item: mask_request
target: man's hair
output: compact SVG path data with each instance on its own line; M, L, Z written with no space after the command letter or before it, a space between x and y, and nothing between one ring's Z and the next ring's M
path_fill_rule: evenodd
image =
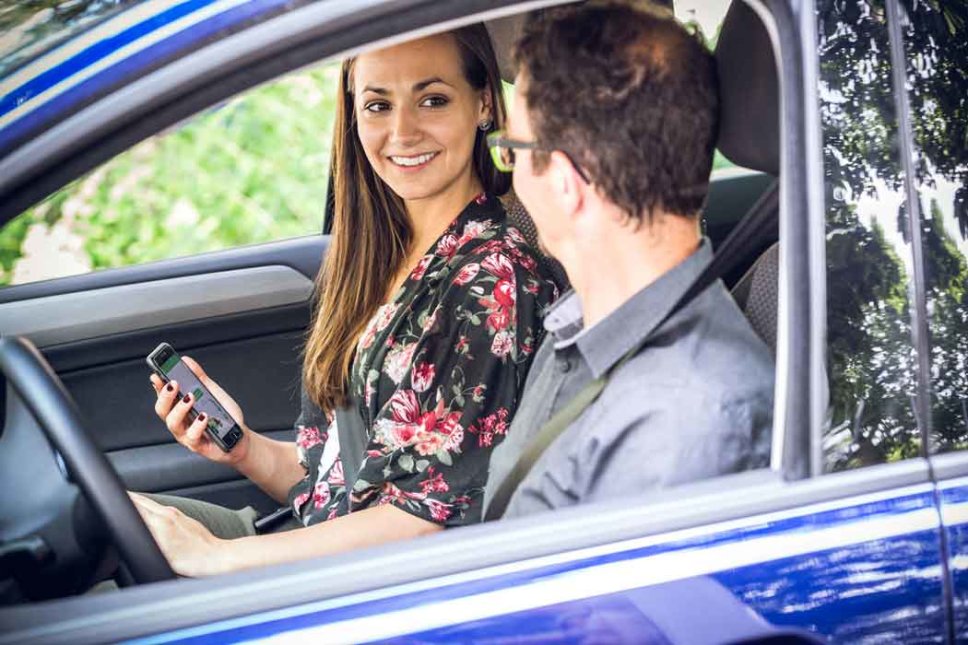
M718 131L718 86L715 63L698 30L690 32L664 9L649 9L623 2L598 1L538 12L527 21L513 55L525 79L524 94L536 138L544 147L566 151L604 195L638 223L657 209L688 216L700 211L704 204ZM535 172L543 172L548 164L547 154L534 153Z

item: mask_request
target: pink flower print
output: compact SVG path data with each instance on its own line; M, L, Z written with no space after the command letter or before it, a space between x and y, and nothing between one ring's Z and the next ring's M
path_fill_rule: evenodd
M474 197L474 202L479 205L482 205L486 203L488 198L485 192L483 192Z
M516 245L528 245L526 240L517 228L508 226L507 231L507 237L509 241Z
M410 274L410 279L417 281L422 279L432 259L431 255L424 255Z
M412 374L412 383L414 391L420 393L427 391L431 385L435 375L435 366L431 363L421 363L413 367Z
M432 411L422 412L416 394L411 390L399 390L391 397L390 404L392 419L380 418L374 425L374 439L394 450L413 445L420 455L432 455L441 450L449 451L458 449L463 438L463 429L459 422L460 412L447 412L442 399Z
M392 395L389 402L394 421L401 422L411 422L417 420L421 412L418 398L412 390L399 390Z
M378 332L386 328L393 319L401 305L398 303L391 303L380 306L374 318L375 322L375 331Z
M378 504L379 505L383 505L393 503L402 504L408 501L408 494L392 483L386 482L383 486Z
M393 346L386 356L384 366L384 372L395 384L399 385L410 369L414 351L416 347L416 343Z
M343 467L341 460L337 459L331 468L326 482L331 486L339 487L345 485L345 479Z
M511 351L514 345L513 338L509 332L503 330L496 333L492 342L491 351L494 356L502 358L508 355Z
M480 237L492 224L490 220L483 221L473 220L466 224L458 240L458 246L462 246L470 241Z
M528 271L533 272L537 269L537 264L534 258L515 249L514 252L514 257L515 261Z
M452 511L449 505L434 499L429 498L422 501L430 510L432 519L437 522L444 522L452 515Z
M505 255L500 253L493 253L482 261L481 266L493 275L506 280L511 280L514 275L514 270L513 265L509 258Z
M334 506L330 511L327 516L327 520L326 521L332 520L338 516L339 508L338 506Z
M317 427L313 427L299 426L297 433L296 444L305 451L312 447L321 443L325 440L325 433L321 434Z
M459 338L454 348L455 353L461 354L467 352L469 347L469 339L465 336L461 335Z
M311 494L307 493L302 493L296 496L293 501L293 505L294 511L298 514L302 506L307 502Z
M449 258L453 256L458 247L458 240L457 236L451 233L443 236L439 241L436 248L436 255L443 258Z
M480 269L480 263L470 263L461 268L457 275L453 280L453 284L459 286L463 286L471 282L477 275Z
M430 467L427 472L428 478L419 483L423 493L426 494L437 492L449 492L449 486L443 478L442 473L437 473L434 467Z
M511 280L503 279L499 279L494 288L493 298L501 307L508 308L514 308L516 301L516 288L515 279L512 273Z
M510 313L508 309L504 307L498 307L491 312L486 321L487 327L494 332L501 332L509 326L511 319Z
M313 492L313 502L316 509L322 508L328 504L331 498L330 486L324 481L319 481L315 486Z
M439 305L425 320L422 329L425 333L430 331L436 323L438 315L440 311Z

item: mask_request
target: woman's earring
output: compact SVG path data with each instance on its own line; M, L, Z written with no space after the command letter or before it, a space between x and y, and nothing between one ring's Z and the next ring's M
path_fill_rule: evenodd
M486 132L491 129L492 125L492 121L490 119L486 119L479 123L478 127L481 131Z

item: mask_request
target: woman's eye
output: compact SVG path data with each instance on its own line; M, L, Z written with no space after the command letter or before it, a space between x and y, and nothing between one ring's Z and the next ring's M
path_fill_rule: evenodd
M366 103L363 108L366 111L374 113L382 112L388 110L390 106L387 102L383 101L371 101L373 102Z
M432 107L432 108L445 106L449 101L446 97L442 96L431 96L426 98L421 102L421 106L428 107Z

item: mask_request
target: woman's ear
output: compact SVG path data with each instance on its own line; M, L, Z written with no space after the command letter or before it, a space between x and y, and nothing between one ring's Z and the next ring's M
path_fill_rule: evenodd
M493 104L494 96L489 83L481 90L481 107L478 120L479 122L486 121L494 121L494 111Z

